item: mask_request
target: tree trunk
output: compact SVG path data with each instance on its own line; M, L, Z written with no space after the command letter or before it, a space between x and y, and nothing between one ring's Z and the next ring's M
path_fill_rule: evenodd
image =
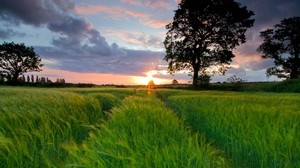
M12 81L13 83L17 83L18 82L19 72L16 72L12 74Z
M298 69L295 65L294 63L292 69L291 67L290 79L294 79L298 78L299 74Z
M295 79L300 77L300 73L299 69L300 63L299 53L298 49L295 49L295 59L292 63L291 71L290 75L290 79Z
M198 71L194 70L193 79L193 86L196 87L197 87L198 83Z
M193 72L194 70L193 75L193 86L196 87L198 86L198 79L199 75L198 75L200 67L200 64L199 66L196 62L193 66Z

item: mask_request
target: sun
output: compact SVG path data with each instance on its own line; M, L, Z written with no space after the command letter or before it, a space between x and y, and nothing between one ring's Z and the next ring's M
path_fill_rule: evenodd
M135 79L135 83L142 85L148 85L149 81L153 80L154 82L154 84L161 84L161 82L162 82L160 78L153 77L159 73L155 70L153 70L151 71L145 72L145 76L141 77L143 76L136 76Z
M154 82L154 78L153 75L155 75L155 72L154 71L150 71L146 73L146 80L149 81L153 80Z

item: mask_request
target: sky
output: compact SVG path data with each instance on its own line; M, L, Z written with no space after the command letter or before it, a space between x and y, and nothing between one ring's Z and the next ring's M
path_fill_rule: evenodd
M54 82L57 78L64 78L66 82L77 83L112 84L147 84L149 79L153 79L156 84L169 83L174 79L182 83L189 83L192 77L185 73L180 73L173 75L167 74L167 62L163 60L165 53L163 42L167 31L165 25L172 22L174 13L180 0L0 0L0 43L7 42L23 43L27 46L33 46L36 53L42 57L43 71L34 74L41 76L48 77ZM235 57L225 76L216 75L212 77L212 82L222 82L233 75L248 81L272 81L279 80L275 77L267 78L265 74L266 69L273 66L273 60L262 60L260 54L255 50L263 42L259 35L261 31L271 28L285 18L300 16L300 0L236 0L242 5L255 12L255 24L246 33L247 42L238 46L234 51Z

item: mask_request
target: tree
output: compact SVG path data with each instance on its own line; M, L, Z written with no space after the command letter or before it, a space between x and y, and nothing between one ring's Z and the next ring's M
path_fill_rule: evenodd
M172 85L177 85L178 83L179 82L175 79L172 80Z
M231 76L233 77L227 78L227 82L230 83L242 83L246 82L246 80L242 80L244 79L238 77L235 75Z
M168 30L164 43L166 50L166 55L164 59L170 63L168 68L171 73L181 70L190 70L193 74L193 85L196 86L198 82L199 72L203 75L207 74L208 67L213 66L217 67L217 71L212 72L224 74L226 70L226 65L229 65L234 55L232 51L235 47L241 43L244 43L246 39L244 34L249 27L253 26L254 20L250 18L254 13L233 0L182 0L177 9L172 23L165 26Z
M35 53L33 47L26 47L22 42L21 44L9 43L4 42L0 47L0 66L1 74L4 74L8 81L17 82L19 76L22 75L27 72L37 71L41 71L40 67L41 68L44 64L41 64L41 59L38 54Z
M262 57L264 60L270 58L274 60L275 67L268 68L266 72L267 76L275 75L280 78L294 79L300 77L300 21L300 17L291 17L293 18L283 19L280 24L276 24L274 29L268 29L260 32L260 37L264 38L263 43L259 46L257 50L263 54Z

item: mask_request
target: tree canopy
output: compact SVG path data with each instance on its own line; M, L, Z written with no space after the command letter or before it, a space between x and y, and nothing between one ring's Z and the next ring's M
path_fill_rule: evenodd
M246 41L245 35L246 29L253 26L254 20L250 17L254 15L254 13L233 0L182 0L177 9L172 23L168 24L166 27L168 31L164 43L166 50L166 55L164 59L169 62L169 71L173 73L180 70L190 70L193 74L193 84L195 87L198 83L198 75L199 71L202 75L206 75L208 67L213 66L217 67L217 69L214 73L218 72L224 74L226 70L226 65L230 64L234 55L232 51L236 46Z
M23 43L19 44L15 44L14 42L9 43L5 42L4 43L0 45L0 72L1 76L4 76L8 81L17 82L19 76L23 74L23 73L35 71L41 71L41 66L42 68L43 64L41 64L41 57L37 54L35 52L33 47L26 47Z
M268 68L266 72L268 76L275 75L280 78L294 79L300 77L300 21L300 17L291 17L293 18L283 19L280 24L276 24L274 29L268 29L261 32L260 31L260 35L264 40L257 50L263 54L262 58L266 59L270 58L274 60L275 67Z

